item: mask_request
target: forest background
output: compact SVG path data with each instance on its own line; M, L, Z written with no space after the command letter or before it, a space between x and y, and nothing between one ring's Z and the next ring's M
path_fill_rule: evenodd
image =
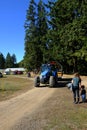
M32 70L36 68L39 69L42 63L47 63L51 61L56 61L62 64L64 73L72 73L77 71L82 74L86 75L87 73L87 22L87 1L85 0L72 0L74 1L66 0L48 0L48 3L45 3L41 0L37 3L36 4L34 0L30 0L28 10L27 8L26 15L26 19L24 23L25 33L25 41L24 46L25 44L25 49L24 58L22 59L20 63L16 63L16 57L14 53L12 57L8 52L8 57L5 59L2 53L0 53L0 62L1 64L3 60L4 67L3 65L1 66L0 64L0 68L5 68L7 63L5 62L11 60L7 60L7 59L11 59L15 66L19 66L27 68L28 71ZM11 62L9 62L9 67L13 67L12 64L10 65Z

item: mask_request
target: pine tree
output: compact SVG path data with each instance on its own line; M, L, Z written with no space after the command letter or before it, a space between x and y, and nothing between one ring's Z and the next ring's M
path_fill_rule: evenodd
M12 58L9 52L8 52L6 57L5 64L5 68L12 68L13 67L13 63Z
M53 7L50 7L50 13L51 19L49 23L51 24L50 36L51 38L51 43L50 45L53 51L52 50L53 55L57 56L56 58L60 60L63 60L61 61L68 64L65 65L72 65L74 69L74 71L77 71L78 69L78 63L81 58L85 57L85 58L87 57L86 53L84 55L84 51L86 52L87 46L86 42L87 36L86 27L87 29L87 21L86 23L87 15L86 11L87 7L87 2L85 0L79 1L81 0L72 0L74 1L66 0L59 0L54 3Z
M16 55L14 54L10 57L12 58L13 66L14 67L16 67L17 62L16 57Z
M27 13L25 24L25 34L26 32L25 39L25 52L24 61L25 67L29 69L38 68L42 62L46 62L50 60L56 60L60 62L64 66L65 72L69 72L69 67L71 72L74 71L80 71L81 69L81 65L87 61L87 13L87 1L85 0L72 0L74 1L66 0L48 0L48 4L46 4L47 9L45 9L44 3L40 0L36 7L34 0L31 0L30 3ZM49 12L49 16L47 18L46 15L47 10ZM83 70L87 69L84 65Z
M0 69L4 69L5 67L5 59L2 53L0 53Z
M24 64L25 66L28 70L33 68L35 64L36 58L35 52L36 50L35 51L36 44L35 39L37 31L36 30L36 4L34 0L31 0L29 4L29 6L27 12L25 24L25 51L24 60Z
M35 0L31 0L29 6L28 11L27 9L27 14L25 24L25 34L26 32L25 39L25 51L24 62L25 66L28 70L30 69L39 68L40 66L43 61L46 48L46 40L47 26L45 14L45 8L43 2L40 0L38 4L36 5L34 1Z
M45 7L45 4L41 1L43 0L40 0L38 4L37 11L37 33L38 33L37 37L37 41L39 49L39 55L42 57L39 57L40 65L42 62L46 62L47 58L47 50L48 52L47 43L47 39L46 35L48 30L47 17L46 18L47 15Z

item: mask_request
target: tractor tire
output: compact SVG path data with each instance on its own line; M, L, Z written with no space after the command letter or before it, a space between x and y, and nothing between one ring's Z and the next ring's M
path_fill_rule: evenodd
M49 86L52 87L54 87L56 82L55 83L55 78L52 76L50 76L49 82Z
M35 77L34 81L34 85L35 87L39 87L40 85L40 79L38 75L37 77Z

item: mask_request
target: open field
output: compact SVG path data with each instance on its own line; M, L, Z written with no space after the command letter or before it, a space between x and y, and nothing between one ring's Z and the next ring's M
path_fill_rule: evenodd
M0 102L0 119L1 125L0 130L10 130L87 130L87 103L73 104L72 92L66 87L65 86L68 80L72 78L74 76L72 75L64 75L64 77L63 82L59 82L58 86L57 86L54 88L50 88L47 86L38 88L34 88L33 85L33 80L29 80L29 78L20 76L21 77L13 76L8 76L5 78L1 78L0 81L0 95L2 99L7 101L4 101ZM82 84L85 84L86 86L86 91L87 89L87 77L85 76L81 76L82 80ZM9 100L5 100L7 99L9 99ZM7 85L7 89L6 87ZM4 93L4 97L3 95Z
M29 90L30 89L32 89L31 83L33 82L27 78L27 76L24 77L26 78L20 78L24 76L22 75L21 74L18 78L14 75L7 75L2 78L0 78L0 101L5 100L6 100L13 97L18 95Z

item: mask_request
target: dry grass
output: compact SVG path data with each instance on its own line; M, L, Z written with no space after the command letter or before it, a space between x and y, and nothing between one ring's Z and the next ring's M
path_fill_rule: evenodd
M39 123L40 128L43 128L40 130L87 130L87 103L75 104L73 104L72 92L67 88L65 87L58 87L54 89L56 90L52 97L45 102L40 109L38 109L34 115L34 120L31 121L33 125L35 122L37 125L38 121ZM32 82L32 81L26 79L28 78L22 79L24 78L18 78L14 76L8 76L5 78L1 78L0 81L0 100L4 100L15 95L28 90L28 89L32 89ZM87 85L87 77L84 77L83 75L82 80L83 84ZM68 74L68 79L69 77L71 78L73 76L69 76ZM29 85L30 83L31 85ZM66 75L65 76L66 78ZM27 119L28 121L28 118Z
M40 128L43 128L40 130L87 130L87 103L75 104L73 104L72 93L72 92L65 87L66 88L62 87L64 88L56 88L55 87L56 91L50 99L41 106L43 107L39 109L34 117L35 123L36 123L40 122L39 123ZM34 122L33 123L34 125Z
M56 130L87 130L87 106L86 102L85 104L73 104L72 95L72 93L68 90L65 88L61 89L63 90L57 90L53 98L52 97L49 101L50 105L49 103L50 108L48 109L48 113L52 113L49 116L49 122L47 126L46 125L45 130L51 130L49 129Z
M28 77L22 78L22 76L16 77L18 76L8 75L6 76L5 76L2 78L0 78L0 101L8 99L13 97L26 91L30 89L32 89L32 81L27 78Z
M62 88L56 88L55 87L56 91L53 96L54 97L52 97L46 102L45 106L46 110L45 109L46 113L45 115L44 115L47 120L48 118L48 122L47 125L42 129L45 130L87 130L87 103L73 104L73 95L71 91L65 87L60 87ZM81 76L82 80L82 83L85 84L87 90L87 77L85 76ZM72 75L69 76L65 75L63 76L70 78L68 77L72 78L74 76ZM44 114L44 109L43 112Z
M45 103L46 104L43 104L41 108L37 110L37 111L34 115L34 121L32 118L31 122L32 122L31 124L35 125L36 123L36 127L37 129L37 124L39 124L40 129L38 130L87 130L87 103L73 104L73 95L71 91L66 87L55 87L57 88L53 88L56 90L52 97L48 99ZM84 81L87 81L87 77L81 76L83 84L85 83L85 86L87 83ZM67 76L68 75L64 75L64 77L71 78L73 77L73 75Z

